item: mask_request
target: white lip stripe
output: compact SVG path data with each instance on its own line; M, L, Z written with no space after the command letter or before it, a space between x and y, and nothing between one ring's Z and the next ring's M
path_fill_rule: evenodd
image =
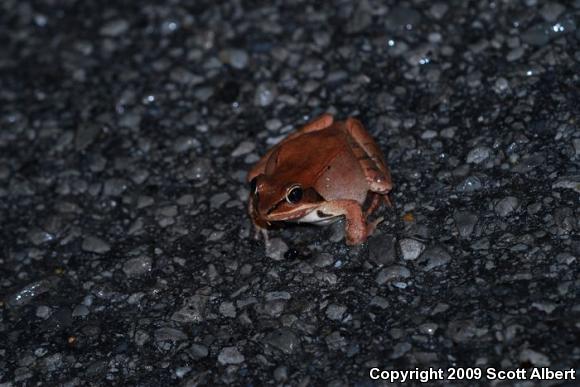
M294 222L301 223L311 223L317 225L325 225L330 224L338 220L339 216L322 217L318 216L318 212L316 211L312 211L306 215L301 218L294 220Z

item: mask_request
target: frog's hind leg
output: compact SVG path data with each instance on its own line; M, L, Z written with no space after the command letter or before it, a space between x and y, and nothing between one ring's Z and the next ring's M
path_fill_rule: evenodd
M382 195L386 195L392 190L391 176L380 149L374 140L370 136L359 121L353 118L348 118L345 123L346 131L349 136L349 141L354 154L358 160L365 174L370 190Z
M280 144L282 144L299 136L303 134L308 133L319 131L325 129L329 127L334 123L334 119L332 115L328 113L326 113L309 122L292 133L285 138Z
M333 116L329 113L325 113L311 121L296 131L299 133L306 133L313 132L325 129L329 127L333 124L334 120Z

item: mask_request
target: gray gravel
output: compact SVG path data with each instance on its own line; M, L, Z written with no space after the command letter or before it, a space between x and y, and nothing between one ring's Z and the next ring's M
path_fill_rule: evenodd
M580 191L580 1L423 1L253 2L239 1L99 2L0 1L0 370L0 386L39 385L297 385L368 386L368 369L445 368L451 366L511 369L532 366L564 369L580 365L579 195ZM246 211L246 173L265 151L297 126L327 110L340 118L359 116L383 149L394 176L393 209L383 208L375 215L385 218L366 245L346 247L343 222L326 228L298 226L271 231L269 247L255 240Z

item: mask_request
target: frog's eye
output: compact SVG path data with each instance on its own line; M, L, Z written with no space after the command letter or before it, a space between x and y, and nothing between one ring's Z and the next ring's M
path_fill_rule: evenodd
M302 187L296 185L289 188L286 195L286 199L288 203L295 204L299 202L302 199L303 195L303 191Z
M250 185L250 190L251 194L257 194L257 177L255 177L251 180Z

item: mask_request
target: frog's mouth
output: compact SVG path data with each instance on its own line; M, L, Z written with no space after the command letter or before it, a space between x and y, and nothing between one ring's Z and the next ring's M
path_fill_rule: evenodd
M268 221L277 222L282 222L305 223L322 226L333 223L339 219L343 214L338 215L326 213L320 209L320 203L319 203L294 211L272 214L267 217Z
M311 213L315 211L319 204L319 203L291 205L285 202L281 202L271 209L265 217L269 221L296 221L302 218L307 216Z

